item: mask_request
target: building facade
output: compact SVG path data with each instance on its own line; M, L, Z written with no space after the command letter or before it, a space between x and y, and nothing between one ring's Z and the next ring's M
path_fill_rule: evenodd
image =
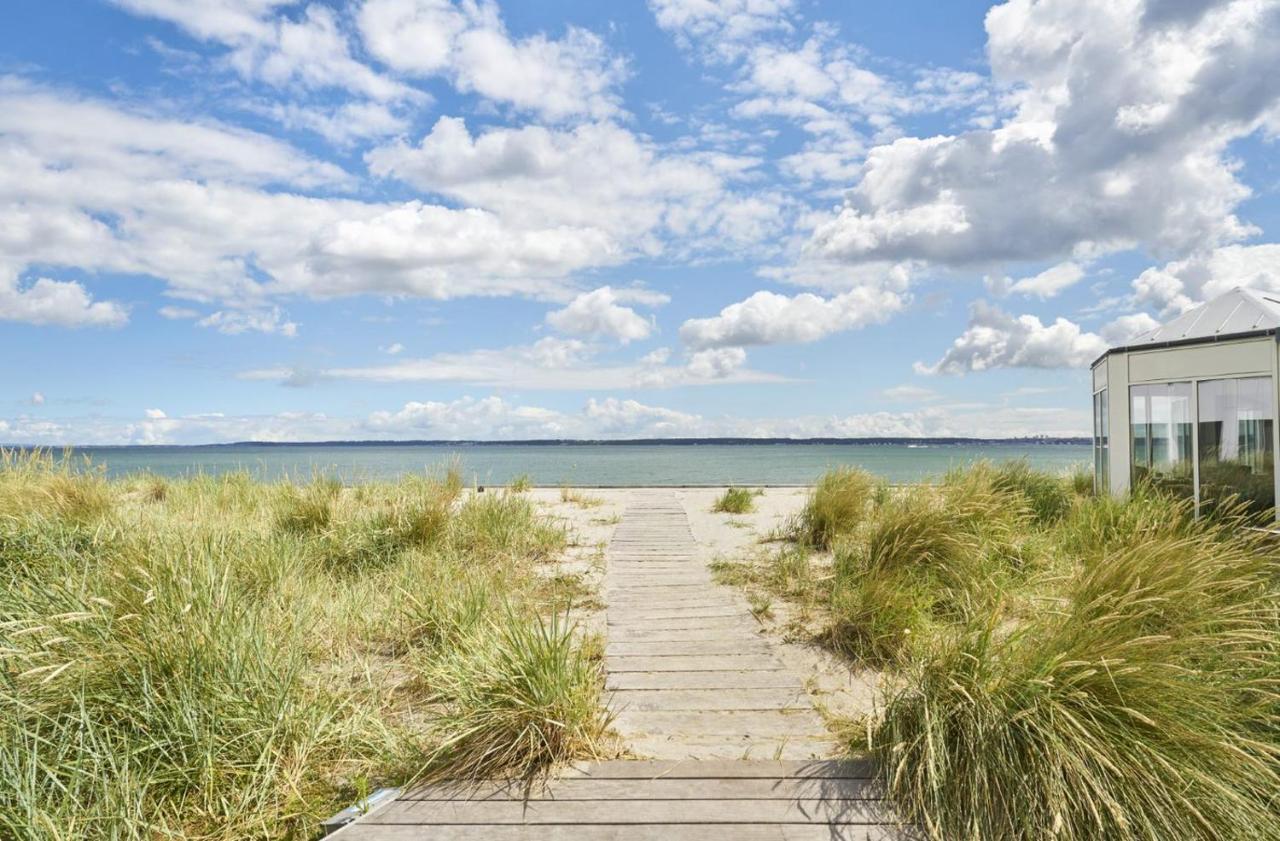
M1277 491L1274 455L1280 444L1276 420L1280 397L1280 299L1249 290L1235 289L1100 357L1092 366L1095 486L1099 492L1122 494L1141 481L1193 499L1199 512L1228 495L1236 495L1257 511L1274 510Z

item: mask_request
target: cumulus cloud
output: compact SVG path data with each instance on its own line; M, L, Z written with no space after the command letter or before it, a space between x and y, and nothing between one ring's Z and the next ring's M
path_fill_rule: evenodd
M623 249L600 227L532 219L521 221L476 208L453 208L420 202L372 202L298 194L308 187L340 188L351 180L339 167L312 158L273 138L212 123L186 123L137 111L129 111L8 80L0 88L0 251L21 270L31 264L149 275L163 280L174 296L196 301L261 307L270 296L297 294L323 297L369 293L443 298L471 295L560 296L571 273L624 260ZM282 182L294 190L275 189Z
M1015 260L1035 260L1140 246L1159 252L1182 253L1237 241L1254 230L1235 215L1235 208L1249 193L1227 153L1228 144L1257 130L1280 101L1280 89L1268 82L1280 69L1280 6L1241 0L1204 8L1202 14L1179 16L1145 15L1136 3L1010 0L987 14L988 52L995 80L1010 89L1014 115L997 128L929 138L905 137L870 149L860 178L837 215L817 226L808 246L813 253L849 261L915 258L956 266Z
M697 351L690 356L687 369L695 377L711 381L727 379L746 364L746 351L740 347L721 347Z
M1146 313L1136 313L1121 316L1106 325L1099 331L1102 338L1110 345L1115 346L1124 345L1140 335L1155 329L1161 324L1157 319Z
M602 232L618 247L632 253L654 254L663 250L663 238L709 241L722 250L728 243L749 247L782 228L784 199L765 193L742 194L733 187L757 161L724 154L669 151L613 122L592 122L561 130L533 125L516 128L496 127L473 135L461 118L442 116L416 146L400 142L375 149L365 156L372 172L494 212L515 223L538 226L560 224Z
M176 0L113 0L118 5L134 13L170 21L198 39L222 44L230 50L225 57L227 64L245 78L283 87L293 85L311 89L336 88L377 100L416 97L417 93L401 82L377 72L353 56L349 40L340 27L336 12L320 3L309 4L295 17L276 13L293 4L293 0L222 0L213 3Z
M113 301L95 301L83 285L77 282L39 278L28 284L20 283L16 274L0 268L0 320L23 322L36 325L51 325L70 328L93 327L119 327L127 323L129 315L127 306Z
M536 407L511 405L498 396L479 399L466 397L450 402L429 401L408 403L395 412L377 411L368 418L367 427L380 436L433 438L440 439L479 438L509 439L514 438L556 438L569 434L571 419L557 411Z
M611 53L599 35L570 25L561 39L540 34L514 39L507 31L495 5L468 3L457 5L439 0L365 0L358 15L358 24L366 46L381 62L400 72L415 75L446 75L457 89L554 120L575 116L604 117L620 111L615 87L626 77L625 63Z
M971 307L969 326L940 360L933 364L915 363L918 373L956 375L999 368L1084 368L1107 349L1107 342L1097 335L1083 331L1078 325L1064 318L1057 318L1049 326L1033 315L1015 316L982 301L976 301Z
M233 415L216 412L176 415L149 410L143 419L94 417L48 419L25 416L0 419L0 430L7 443L30 445L185 444L248 441L405 440L496 440L574 438L594 439L697 437L938 437L961 436L998 437L1086 435L1090 426L1087 409L1035 408L1001 405L998 412L985 405L962 407L934 406L909 412L874 412L839 416L755 417L726 416L714 418L614 397L590 398L580 411L564 411L512 402L497 396L479 397L466 396L452 401L409 401L397 409L375 411L364 417L337 417L315 412L286 412L269 415Z
M571 334L613 338L624 344L649 337L653 329L652 321L642 316L633 309L618 303L623 300L634 300L637 296L646 303L655 304L666 303L667 296L656 293L619 290L606 286L576 296L566 307L547 313L546 322L560 332Z
M1079 264L1070 261L1057 264L1035 275L1015 280L1007 278L987 278L987 288L997 294L1016 294L1039 297L1043 301L1056 296L1066 289L1074 285L1085 276L1085 271Z
M1135 299L1138 304L1151 306L1167 317L1171 317L1237 287L1246 287L1274 293L1280 292L1280 244L1270 243L1250 246L1232 245L1197 254L1188 258L1145 270L1132 283Z
M32 394L29 401L32 406L41 406L45 404L46 400L45 395L41 392L37 391Z
M901 309L903 302L899 293L887 289L865 286L828 298L808 293L787 296L760 290L743 301L725 307L716 317L686 320L680 330L681 339L691 347L698 348L812 342L838 331L853 329L880 322Z
M590 398L584 409L584 414L590 425L599 434L656 437L676 437L693 434L701 424L702 418L697 415L644 404L634 400L609 397L601 400Z

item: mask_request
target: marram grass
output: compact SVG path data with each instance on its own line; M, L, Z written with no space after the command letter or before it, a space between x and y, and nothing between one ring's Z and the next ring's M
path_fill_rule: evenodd
M873 751L891 799L904 817L931 838L964 841L1016 839L1280 839L1280 545L1241 504L1219 504L1211 517L1194 518L1190 504L1141 487L1125 498L1097 497L1080 477L1053 477L1017 464L978 464L949 474L937 486L898 492L878 501L850 471L833 472L817 485L794 530L797 548L834 546L833 572L803 594L807 605L825 605L826 641L859 663L887 668L884 705L867 724L866 742L851 747ZM776 584L766 573L740 574L755 584Z
M725 490L713 503L712 511L716 513L743 514L752 512L755 507L755 498L757 494L745 488L731 487Z
M313 837L318 821L373 785L403 783L423 773L460 773L500 766L527 773L568 757L594 755L605 723L598 671L563 621L547 625L538 562L553 557L567 538L519 494L485 494L463 499L456 474L346 489L322 478L303 485L258 483L243 474L175 480L145 477L110 482L91 469L64 467L46 454L4 454L0 470L0 838L87 839ZM489 665L460 666L458 658L492 642ZM492 692L504 676L521 675L527 692ZM476 750L490 751L504 762L488 765L472 761ZM426 674L453 675L452 684L424 680ZM570 729L560 725L573 710L579 713Z

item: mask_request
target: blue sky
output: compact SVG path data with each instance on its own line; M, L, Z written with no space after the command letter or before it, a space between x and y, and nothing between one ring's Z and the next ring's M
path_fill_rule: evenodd
M1011 0L1006 4L760 0L498 3L476 0L311 0L12 0L0 28L0 422L0 441L15 443L195 443L251 439L1088 434L1088 363L1103 350L1238 284L1280 291L1280 173L1274 148L1280 117L1280 4L1258 0Z

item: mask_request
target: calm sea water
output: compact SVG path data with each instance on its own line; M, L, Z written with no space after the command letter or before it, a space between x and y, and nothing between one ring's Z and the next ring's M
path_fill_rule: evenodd
M143 471L172 476L245 470L262 479L306 479L319 472L350 483L393 478L434 469L453 458L459 461L468 483L499 485L525 473L538 485L614 486L641 485L762 485L809 484L831 466L856 465L895 483L922 481L940 475L949 468L982 459L1025 459L1038 468L1058 473L1089 464L1091 456L1088 444L945 444L931 445L817 444L775 444L614 445L585 444L543 445L481 445L435 444L338 446L330 445L302 445L283 447L250 444L214 447L110 447L77 449L115 477Z

